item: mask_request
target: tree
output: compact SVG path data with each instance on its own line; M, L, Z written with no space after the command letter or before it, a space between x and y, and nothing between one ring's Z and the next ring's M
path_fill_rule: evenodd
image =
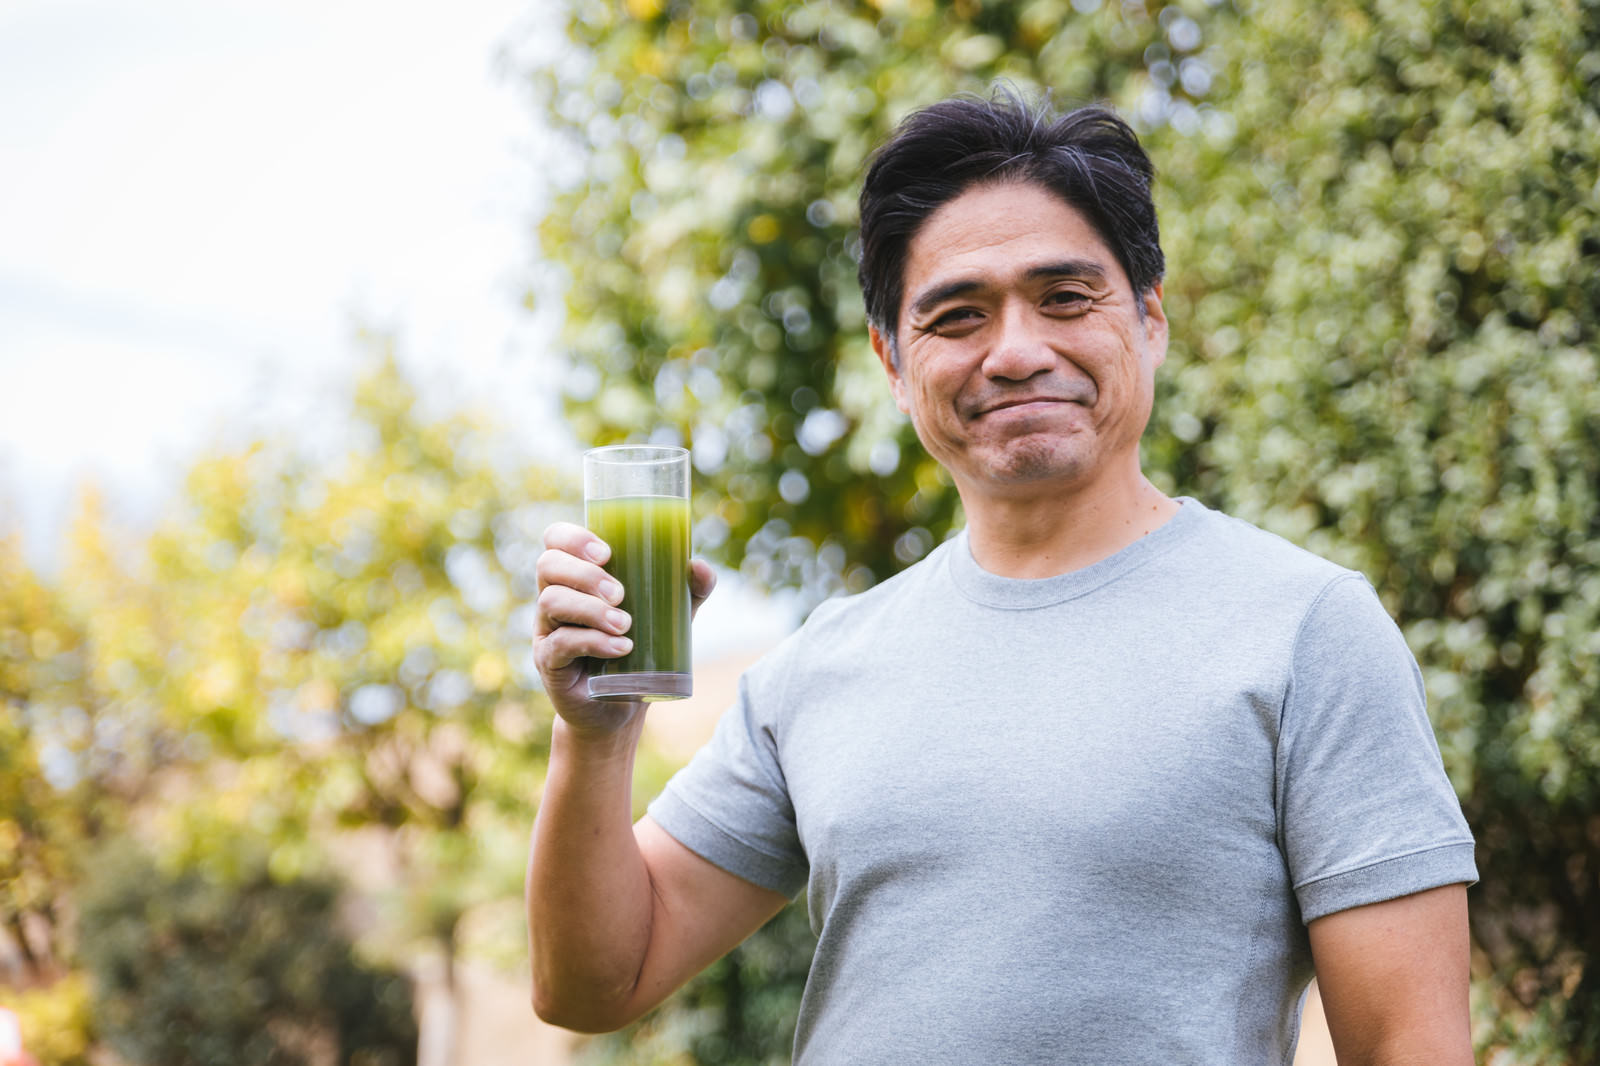
M528 825L547 753L549 706L536 688L529 647L538 533L562 507L565 484L503 443L479 420L461 415L431 421L420 414L415 393L382 345L357 387L346 436L313 448L273 438L195 464L178 511L148 541L129 608L96 641L125 705L152 707L190 755L172 791L187 801L151 813L171 861L226 882L247 876L228 840L242 832L269 841L265 868L279 882L292 883L357 830L374 832L398 867L400 900L374 934L395 957L419 940L437 947L452 988L459 920L479 904L520 894ZM105 587L79 575L91 599ZM116 572L95 562L89 573Z
M996 76L1027 86L1052 85L1066 98L1136 98L1148 81L1142 56L1169 53L1166 35L1194 49L1199 27L1176 7L1160 18L1106 10L1080 17L1067 2L987 3L642 2L621 6L599 2L574 4L568 30L592 61L584 67L543 73L534 83L547 114L584 165L541 227L541 242L568 271L569 414L580 438L600 443L644 434L692 443L699 478L697 544L739 564L764 584L799 586L814 600L843 588L861 588L923 555L956 521L956 499L942 470L921 452L907 423L894 412L866 338L853 257L857 182L870 148L911 108L955 90L983 91ZM1191 76L1170 88L1191 112L1205 86Z
M73 703L73 689L80 673L76 654L82 637L51 590L36 579L23 561L19 543L9 538L0 541L0 588L7 590L0 602L0 934L22 961L20 972L8 975L15 984L47 983L60 975L62 963L60 887L70 876L70 848L79 835L78 815L69 790L52 786L41 758L48 752L33 724L43 702Z
M341 1066L407 1066L416 1062L417 1037L409 986L403 975L361 965L336 920L337 884L313 877L280 883L267 874L263 857L236 856L244 875L221 879L192 870L167 871L136 847L121 841L96 853L97 878L84 895L84 957L96 983L96 1014L106 1041L128 1062L179 1066L214 1066L337 1063Z
M1592 828L1600 807L1600 581L1599 436L1600 214L1591 176L1600 168L1600 5L1542 2L1264 6L1238 25L1217 73L1229 90L1230 136L1166 141L1167 213L1172 268L1168 307L1183 341L1168 371L1150 454L1175 484L1367 573L1402 626L1425 671L1443 754L1478 840L1481 881L1471 901L1477 943L1484 953L1479 1039L1485 1049L1514 1048L1542 1061L1600 1062L1600 841Z
M195 900L200 916L223 914L226 893L324 893L316 878L357 844L397 867L391 886L358 907L362 948L392 963L434 949L451 979L462 917L477 906L520 897L528 831L547 752L549 713L530 661L531 612L539 532L551 518L576 511L566 482L533 464L477 417L425 418L411 387L382 343L356 388L348 424L296 439L279 434L197 461L170 519L148 537L114 534L89 497L60 583L33 578L9 542L0 542L0 704L0 920L8 927L48 925L52 971L32 984L73 971L58 1003L39 1006L40 1017L82 998L88 948L74 932L77 901L106 887L107 870L82 855L105 836L139 839ZM93 994L95 1023L121 1011L101 984ZM147 1038L168 1021L151 1005ZM451 1045L450 1021L428 1046ZM265 1003L284 990L263 988Z
M1481 846L1472 907L1478 948L1477 1042L1525 1061L1600 1061L1600 838L1600 644L1599 390L1600 218L1592 184L1600 163L1600 6L1588 0L1230 4L1134 2L685 3L638 0L625 6L575 3L568 30L587 58L535 76L538 99L580 160L539 236L566 269L571 412L581 436L598 441L652 433L692 444L700 478L698 540L771 585L804 585L812 599L868 584L922 555L960 522L953 491L892 413L867 347L853 277L854 200L866 151L908 109L1000 77L1052 89L1063 103L1107 97L1142 128L1158 166L1173 343L1146 443L1147 466L1164 488L1195 495L1368 574L1424 667L1445 760Z
M539 230L544 248L568 270L569 414L578 437L598 443L644 436L692 444L696 473L696 549L719 555L765 585L799 587L811 603L841 590L859 590L919 558L960 522L958 502L942 469L922 453L908 424L894 412L866 336L853 259L858 183L869 150L908 110L954 91L984 92L997 76L1027 87L1049 85L1066 98L1150 99L1200 121L1205 93L1198 21L1181 10L1101 9L1096 1L1013 3L642 3L575 3L567 28L589 62L535 74L536 97L583 164ZM803 910L793 906L721 965L692 982L665 1012L595 1053L638 1062L762 1063L785 1060L813 943Z
M129 781L115 771L145 748L140 740L103 731L107 720L90 676L87 626L68 596L30 571L16 538L0 539L0 991L19 1017L25 1045L48 1066L84 1066L92 1035L86 983L74 964L78 945L75 885L80 855L99 837L120 830Z

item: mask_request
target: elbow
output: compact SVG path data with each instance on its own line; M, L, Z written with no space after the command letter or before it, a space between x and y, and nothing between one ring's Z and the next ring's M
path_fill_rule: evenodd
M597 1034L613 1032L631 1023L636 1017L618 1009L608 1009L607 1005L597 999L575 996L562 996L546 984L535 982L532 991L532 1005L535 1015L547 1024L582 1034Z

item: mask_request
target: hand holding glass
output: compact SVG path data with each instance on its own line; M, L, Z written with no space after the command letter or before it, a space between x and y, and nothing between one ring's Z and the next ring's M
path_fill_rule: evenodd
M692 694L690 631L691 607L689 563L690 553L689 453L683 448L623 445L593 449L584 455L585 525L612 549L604 569L624 587L621 608L631 616L632 651L617 659L595 659L587 690L590 699L647 702L683 698Z

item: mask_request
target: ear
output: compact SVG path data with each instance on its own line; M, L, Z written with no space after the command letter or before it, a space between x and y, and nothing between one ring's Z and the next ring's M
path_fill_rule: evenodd
M898 408L901 412L909 415L910 409L906 394L905 382L895 362L891 342L874 326L869 326L869 340L874 351L888 376L890 387Z
M1158 282L1141 297L1144 303L1144 326L1148 348L1152 356L1154 367L1164 364L1169 338L1169 329L1162 302L1164 291L1162 282Z

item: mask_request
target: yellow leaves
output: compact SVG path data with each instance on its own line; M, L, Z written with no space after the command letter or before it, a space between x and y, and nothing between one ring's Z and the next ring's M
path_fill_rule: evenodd
M721 498L716 508L717 515L732 528L737 528L745 521L747 509L741 501L729 496Z
M91 990L89 977L83 973L74 973L43 987L7 992L6 1004L18 1017L23 1045L41 1063L77 1063L85 1061L91 1044Z
M772 213L761 213L752 218L747 225L747 235L752 243L759 245L770 243L780 235L781 229L777 219Z
M644 21L654 18L662 12L662 0L625 0L625 6L629 16L637 20Z
M613 425L643 425L650 416L653 406L649 400L634 389L619 386L606 389L599 398L598 406L601 417Z
M638 49L636 53L636 60L637 68L640 74L653 77L659 76L664 72L666 65L666 60L661 50L653 46L646 45ZM650 5L659 8L657 0L630 0L629 6L642 5Z
M303 607L308 601L308 589L306 576L297 568L280 565L272 575L269 585L275 598L283 605L294 608Z
M493 711L492 724L497 734L510 743L517 744L525 742L533 733L534 723L525 703L514 700L502 700Z
M48 660L54 658L62 649L61 637L52 629L47 627L42 627L33 631L30 643L33 656L38 660Z
M471 678L476 690L483 693L498 692L504 685L508 676L508 670L503 656L497 653L486 651L479 655L472 667Z
M280 842L272 850L268 859L267 868L272 877L280 883L288 883L307 874L316 867L318 860L316 847L310 840L289 838Z
M920 19L928 17L933 11L932 0L867 0L868 4L882 14L911 19Z
M235 699L239 691L240 669L238 664L230 661L212 662L202 670L196 679L193 693L196 704L202 709L229 705Z
M926 458L916 466L915 480L919 492L932 496L950 486L949 473L935 461Z
M271 555L261 544L252 544L241 554L238 563L238 569L244 574L255 580L270 571Z
M23 832L20 826L14 821L10 819L0 819L0 868L9 863L13 854L20 848L23 838Z
M304 713L321 714L333 712L339 707L339 691L336 685L325 678L314 678L301 685L297 691L295 702L298 710Z
M965 70L971 70L991 64L1005 52L1005 43L999 38L992 35L973 35L949 38L941 50L945 58L954 65Z
M223 822L239 826L246 821L253 806L255 797L247 790L240 788L234 788L213 797L211 803L213 809Z
M109 532L94 500L74 531L81 544L58 589L32 576L14 538L0 537L0 923L37 902L72 898L79 876L68 860L92 815L107 837L135 836L155 846L165 867L224 879L267 863L274 877L291 880L317 868L330 833L342 826L407 825L407 849L438 835L448 819L508 818L525 824L531 786L542 775L549 710L540 696L506 701L525 636L506 636L538 549L538 512L572 492L572 482L519 457L516 444L469 417L426 420L413 412L415 394L389 362L364 385L351 415L361 445L342 456L307 458L287 432L241 452L198 462L180 510L148 540ZM50 785L36 756L48 741L72 755L82 786L65 793ZM378 697L374 714L342 716L343 702L363 691ZM388 751L391 776L369 775L368 755ZM458 586L448 562L452 552L473 562ZM43 1030L59 1036L77 1031L59 1013ZM479 875L476 856L454 872L466 883ZM28 731L55 714L54 733ZM70 1048L47 1061L72 1061ZM86 723L66 734L74 714Z

